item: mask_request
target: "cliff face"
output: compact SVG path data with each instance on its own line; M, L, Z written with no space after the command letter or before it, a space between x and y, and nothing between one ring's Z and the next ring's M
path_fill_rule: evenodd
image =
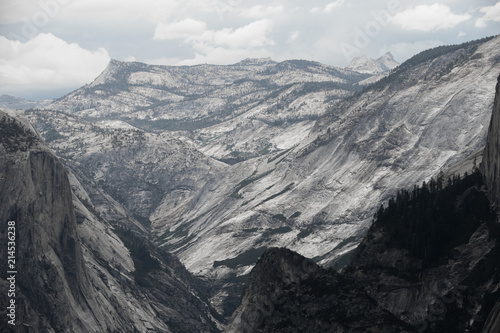
M500 229L495 211L491 210L491 201L498 205L500 194L498 168L500 140L500 82L496 89L495 103L482 168L484 176L477 170L462 178L456 176L448 181L439 178L414 189L411 193L403 190L375 215L375 220L348 267L340 274L324 270L308 259L290 251L281 249L268 250L253 269L242 303L232 318L231 332L349 332L353 331L386 332L396 331L427 332L497 332L500 325L500 303L499 298L500 276ZM483 177L489 189L483 184Z
M252 271L241 305L232 318L230 332L423 332L494 332L498 325L500 304L495 305L499 295L500 277L498 259L500 252L500 229L485 193L480 172L476 172L462 179L455 178L443 189L434 182L409 194L398 194L398 199L391 201L385 210L379 210L376 219L349 266L342 274L323 269L312 261L286 249L273 249L266 251Z
M245 62L245 66L196 66L192 68L172 68L115 62L95 83L70 94L47 108L75 111L71 114L45 110L26 113L43 136L85 187L98 211L119 222L125 214L140 215L145 221L143 228L152 233L157 244L176 254L192 273L219 278L230 278L232 274L247 275L255 261L229 268L214 263L238 258L247 252L260 247L288 247L308 257L322 258L322 264L329 264L355 248L365 233L379 204L393 195L396 189L419 183L484 146L494 93L492 88L500 71L498 52L500 37L488 40L425 51L406 62L385 79L354 98L344 100L339 89L321 82L329 76L332 84L337 81L333 76L313 74L328 67L301 62L277 64ZM210 159L201 153L236 164L228 165ZM171 101L174 92L181 94Z
M9 222L14 220L16 229L15 268L7 267L7 260L0 260L0 304L8 304L13 297L8 296L10 284L7 280L7 272L15 269L16 301L15 327L1 320L0 331L24 332L26 326L33 332L218 332L217 322L210 313L210 307L205 301L203 282L193 277L173 255L157 250L148 242L129 231L116 230L98 214L88 196L74 176L66 171L63 165L41 141L33 128L0 111L0 256L7 259ZM6 307L2 306L0 315L5 318Z
M500 247L500 235L494 212L490 211L489 205L479 173L474 173L459 181L455 181L441 190L413 192L407 199L402 195L384 210L380 210L374 223L363 241L345 274L363 285L369 295L379 302L381 306L422 332L477 332L482 330L498 294L496 290L500 282L497 258Z
M488 186L488 192L491 202L498 207L500 203L500 76L497 84L492 116L487 137L487 143L484 151L484 155L482 165L482 172L485 177L485 180Z
M7 221L16 222L16 285L19 291L17 309L18 322L31 326L36 330L49 329L58 330L64 328L76 331L85 331L96 327L96 321L81 314L89 311L87 299L90 295L88 281L85 273L83 256L77 238L76 223L72 200L72 194L67 175L62 164L39 141L35 134L26 126L4 114L0 113L1 134L0 139L0 171L0 219L1 223L0 252L2 258L7 258ZM6 261L2 260L1 274L7 273ZM5 298L7 293L2 293Z
M481 166L485 181L488 187L488 195L490 200L497 210L497 213L500 203L500 119L500 75L497 84L492 116L489 128L486 147L485 146L483 160ZM497 301L488 318L483 331L488 333L497 332L500 328L500 301Z

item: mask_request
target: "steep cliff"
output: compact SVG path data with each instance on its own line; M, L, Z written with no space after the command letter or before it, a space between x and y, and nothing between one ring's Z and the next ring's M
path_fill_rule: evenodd
M500 76L496 88L496 92L492 116L489 127L486 146L484 150L484 155L482 165L482 171L485 177L485 180L488 186L488 191L490 199L498 208L500 204Z
M258 248L285 246L325 264L332 263L355 248L365 233L379 204L393 195L396 189L419 183L484 146L494 93L493 89L500 67L498 52L500 37L424 51L403 64L388 77L353 98L342 99L337 90L323 83L329 78L334 84L341 73L316 63L293 61L276 64L265 62L246 62L237 66L162 67L114 62L96 82L69 95L48 107L63 110L72 110L71 114L46 110L26 112L44 137L91 194L99 212L120 222L125 215L140 215L150 228L157 244L176 254L191 272L207 276L222 277L247 275L255 261L230 267L216 264L228 260L235 260ZM183 92L182 102L150 100L146 98L152 89L166 98L169 91ZM116 202L122 205L125 214L116 214ZM187 123L197 124L188 132ZM203 125L198 123L200 119L211 120ZM222 158L227 164L216 161L212 157ZM264 85L274 81L272 90ZM222 117L221 109L230 112ZM188 123L172 122L174 118Z
M411 193L399 192L398 197L377 213L376 220L358 249L349 267L344 274L363 285L369 295L379 302L381 306L422 332L480 332L483 327L498 295L497 289L500 285L499 265L497 259L500 248L500 231L495 214L489 207L490 203L486 196L480 172L476 172L460 180L456 178L442 189L435 183L417 188Z
M245 279L263 248L287 247L327 265L343 261L355 248L369 227L373 214L381 203L395 194L396 189L419 183L482 148L485 143L496 79L500 68L498 53L500 36L454 46L445 46L423 52L404 63L383 80L351 98L354 78L343 72L312 62L289 61L278 64L267 61L246 61L234 66L163 67L134 63L114 62L94 83L70 94L43 110L25 112L37 129L84 187L97 212L106 219L151 234L157 245L176 254L191 272L223 280Z
M497 180L499 112L499 83L497 87L493 112L482 168L484 176L477 167L464 176L456 175L447 180L442 175L414 187L413 191L402 189L376 213L372 224L347 268L340 274L324 270L311 261L289 251L272 249L265 252L251 273L241 305L235 313L229 327L235 332L299 332L360 331L462 332L497 332L500 325L500 262L500 228L496 212L491 207L491 201L498 202ZM345 311L342 316L338 316L337 306ZM360 307L358 304L371 304L372 308ZM483 180L494 189L488 190ZM384 321L379 321L385 310Z
M33 129L19 120L0 111L0 248L0 255L6 259L7 255L15 257L15 262L0 261L1 278L0 285L0 304L10 304L11 298L16 300L14 325L1 321L1 331L24 332L25 328L35 332L219 332L218 322L211 316L211 309L203 292L205 288L203 281L194 278L174 256L156 249L146 240L125 229L115 229L97 212L88 195L74 176L66 171L63 165L44 144ZM9 238L13 223L15 223L15 243L14 250ZM6 306L1 305L2 318L6 318ZM15 298L8 295L14 288L16 293ZM8 280L14 274L15 282Z
M500 228L485 192L481 174L477 171L463 178L455 177L445 186L439 180L415 188L413 192L399 191L397 198L390 201L388 206L380 209L373 224L347 269L341 273L325 270L310 260L286 249L271 249L264 253L251 273L241 305L235 313L230 324L230 332L456 332L494 332L498 325L498 304L500 281L498 257L500 253Z
M14 221L16 237L15 251L17 276L15 285L18 289L17 322L31 326L34 330L65 331L71 330L82 332L100 327L99 318L87 314L92 313L90 305L95 303L84 265L84 260L77 234L77 226L72 201L72 193L64 167L39 140L35 133L26 126L3 113L0 113L0 152L1 158L0 213L0 253L3 259L7 257L7 221ZM2 290L5 290L7 261L1 260ZM7 293L3 291L1 297L6 297Z
M499 76L496 88L496 92L492 115L485 149L481 166L485 181L488 186L488 195L492 203L498 211L500 203L500 76ZM500 330L500 299L491 311L484 328L484 333L492 333Z
M454 164L484 146L493 103L494 89L500 66L497 49L500 44L500 36L493 39L459 47L427 51L415 57L383 82L369 88L364 93L333 106L327 116L319 118L313 131L293 149L243 162L229 168L223 179L207 184L207 190L184 215L162 205L151 217L160 244L168 244L190 270L204 274L224 275L224 267L211 265L216 261L235 259L252 249L263 247L286 247L327 264L352 251L368 229L373 215L381 202L389 199L398 188L410 187L439 173L442 168ZM170 240L171 230L185 230L187 245L177 246ZM236 274L245 275L251 267L241 264Z

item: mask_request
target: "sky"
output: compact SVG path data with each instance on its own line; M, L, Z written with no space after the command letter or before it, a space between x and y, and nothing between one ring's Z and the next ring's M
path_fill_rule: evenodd
M415 0L312 0L308 1L292 0L87 0L0 0L0 93L35 100L60 97L94 80L106 67L111 59L142 62L161 65L233 64L247 58L270 58L276 61L295 59L311 60L338 67L345 67L354 56L365 54L374 59L390 51L398 62L402 62L423 50L442 45L456 44L500 33L500 0Z

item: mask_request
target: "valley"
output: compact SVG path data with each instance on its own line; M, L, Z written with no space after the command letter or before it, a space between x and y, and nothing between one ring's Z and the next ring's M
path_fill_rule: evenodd
M61 156L68 152L67 164L77 174L87 174L88 188L104 187L104 192L120 204L124 210L150 225L148 230L158 245L176 254L192 273L221 278L235 270L223 266L213 267L214 262L233 258L257 247L285 246L327 265L354 248L367 230L375 208L399 188L419 183L478 150L484 145L489 118L487 111L493 104L492 86L500 69L495 50L497 39L452 49L432 50L420 56L425 61L403 68L361 93L356 92L353 83L366 77L314 63L292 61L278 64L268 60L248 60L232 66L197 66L193 68L160 68L115 62L93 83L45 107L43 112L34 111L27 113L44 137L51 131L62 136L48 143ZM160 130L163 120L185 124L176 130ZM236 271L237 275L247 274L252 265L241 265ZM344 89L331 89L332 84L342 84ZM341 98L354 93L357 97ZM268 89L261 88L265 81Z
M133 324L140 331L148 330L180 332L192 329L209 332L222 330L240 303L243 288L260 257L269 266L271 248L286 248L299 254L299 258L287 252L276 252L286 271L294 260L306 257L322 267L317 279L345 279L322 269L342 269L356 256L359 243L364 244L379 206L397 194L398 189L409 189L453 168L471 156L478 165L487 139L500 65L500 36L426 50L397 66L390 53L379 59L385 66L359 58L351 67L339 68L303 60L276 62L269 59L247 59L233 65L161 66L112 60L104 72L93 82L47 104L24 110L5 110L4 123L19 122L31 136L40 136L36 145L25 149L42 150L49 160L60 161L61 179L68 177L63 200L72 207L65 222L77 243L70 268L85 271L76 282L90 309L97 309L99 301L107 302L110 320L96 315L87 320L82 313L80 331L98 328L119 330ZM371 306L365 322L377 317L382 327L407 327L426 317L424 303L417 318L383 316L384 302ZM22 166L35 163L15 149L8 156ZM365 289L354 287L347 302L355 307ZM138 276L134 271L143 258L152 265ZM114 299L124 300L126 307L111 309ZM67 294L66 302L78 304L79 296ZM149 307L141 315L137 314L145 299ZM66 279L60 268L54 279ZM39 244L56 242L42 237ZM43 305L30 303L35 312ZM63 324L67 317L52 319ZM51 256L50 265L57 266L57 261ZM176 300L188 300L177 307ZM15 211L11 202L7 211ZM167 302L169 294L177 298Z

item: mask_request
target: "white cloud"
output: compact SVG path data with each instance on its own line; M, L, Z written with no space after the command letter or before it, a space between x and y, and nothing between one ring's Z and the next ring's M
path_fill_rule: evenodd
M290 33L288 39L288 43L291 43L298 39L299 35L300 37L300 32L298 31L294 31Z
M101 48L93 52L82 48L78 44L68 43L51 34L42 33L24 43L17 41L12 41L0 35L0 47L2 51L0 61L0 91L12 94L29 90L40 90L47 91L61 89L73 89L90 82L98 76L107 65L110 59L107 51Z
M328 13L341 6L345 3L345 0L337 0L334 2L330 3L324 7L324 12Z
M42 1L59 1L67 3L61 12L60 17L64 19L79 20L86 19L91 22L96 21L126 21L145 20L156 23L171 17L173 13L177 13L187 7L194 8L193 1L187 0L182 1L178 0L108 0L104 1L100 0L39 0ZM198 8L202 7L204 3L199 3Z
M448 6L436 3L431 5L422 5L416 6L394 15L391 21L405 30L412 30L428 32L442 29L451 28L461 23L470 19L472 15L466 14L461 15L457 14L454 14Z
M258 20L247 25L236 29L226 28L218 30L212 30L206 29L206 23L191 19L186 20L167 25L161 23L157 25L155 33L155 38L164 40L175 39L183 39L184 42L189 43L197 50L204 50L210 47L225 47L231 49L248 49L262 47L268 45L273 45L274 41L268 37L273 25L272 21L267 19Z
M159 23L156 27L154 37L156 39L166 40L177 39L189 39L198 37L206 31L206 26L205 22L200 21L193 19L190 18L177 22L169 24Z
M317 12L329 13L333 11L335 9L342 6L345 2L345 0L337 0L331 3L330 3L323 7L315 7L310 10L310 13L319 13Z
M155 24L169 20L181 20L187 17L195 17L207 19L207 17L215 18L221 20L231 19L231 17L237 16L248 17L258 19L278 14L284 12L284 5L279 5L269 6L263 0L261 5L260 3L249 8L243 7L243 1L237 0L212 0L208 1L192 0L86 0L24 0L22 1L37 2L35 1L63 2L68 3L61 11L60 17L64 19L73 19L82 20L83 17L91 22L96 21L116 21L127 22L138 20L146 20ZM23 2L18 0L0 0L0 1Z
M271 20L263 19L262 20L256 21L235 30L231 29L224 29L217 31L210 31L203 35L211 37L209 41L217 45L224 45L233 48L250 48L261 47L267 45L272 45L275 43L270 39L268 38L268 34L272 29L273 24Z
M274 41L269 36L273 26L273 22L268 19L262 19L236 29L228 28L218 30L202 29L207 26L204 22L192 20L190 22L184 22L174 23L170 25L158 25L155 38L160 39L166 39L181 38L183 41L191 46L195 54L194 58L181 61L175 58L161 58L148 61L157 64L171 64L188 65L207 62L217 64L236 62L249 57L256 57L269 56L270 52L265 49L265 46L274 45Z
M480 18L476 20L475 25L477 27L481 28L486 27L488 21L500 22L500 1L493 6L481 7L480 12L484 13L483 17Z
M267 6L257 5L250 8L243 9L240 11L240 15L244 17L255 18L263 18L271 16L280 14L284 12L284 8L282 5L276 6Z

